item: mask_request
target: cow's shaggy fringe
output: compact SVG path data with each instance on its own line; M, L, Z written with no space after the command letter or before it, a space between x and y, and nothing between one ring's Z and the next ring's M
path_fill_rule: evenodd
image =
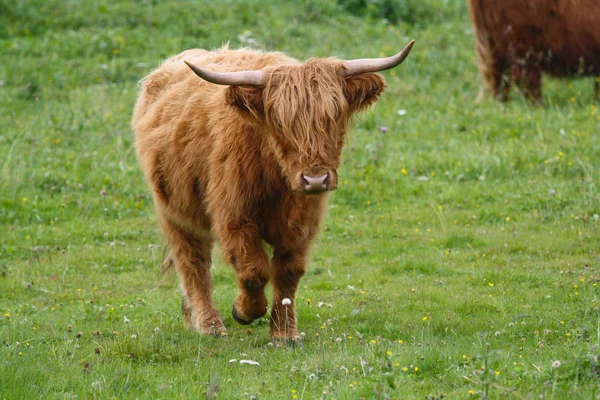
M278 128L285 136L299 151L302 163L310 162L312 154L321 154L325 163L331 163L326 150L325 141L336 139L330 132L345 132L347 120L339 117L348 114L347 105L340 82L344 82L336 73L341 67L341 62L334 60L327 62L320 60L309 60L306 64L296 67L276 67L269 74L269 80L264 91L265 116L269 124ZM334 146L341 147L343 143L335 143Z

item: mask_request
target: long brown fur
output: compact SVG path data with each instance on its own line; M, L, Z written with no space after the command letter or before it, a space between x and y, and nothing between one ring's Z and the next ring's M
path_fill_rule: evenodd
M594 98L599 99L598 77L600 73L600 0L469 0L470 11L475 33L477 54L480 74L487 89L496 97L504 100L508 98L511 82L519 86L528 99L537 101L541 100L541 73L545 72L558 77L578 75L596 77L594 88Z
M237 273L239 292L232 311L237 322L248 323L268 312L264 286L270 281L273 286L273 302L271 314L271 337L279 341L298 338L293 303L298 282L306 270L310 245L318 231L327 195L307 195L302 192L301 173L328 174L330 189L335 189L341 152L352 115L375 102L386 86L382 77L376 74L366 74L342 79L338 72L344 65L337 59L312 59L303 63L282 54L224 48L213 52L198 49L189 50L167 60L142 81L141 93L135 108L132 123L136 138L137 153L146 179L152 191L159 221L171 250L170 254L181 280L183 294L182 309L186 324L202 333L225 335L226 329L212 299L210 268L213 243L215 238ZM264 88L219 86L200 79L183 63L183 59L216 71L262 70L267 79ZM274 249L270 260L263 246L265 242ZM282 305L284 298L289 298L293 304Z

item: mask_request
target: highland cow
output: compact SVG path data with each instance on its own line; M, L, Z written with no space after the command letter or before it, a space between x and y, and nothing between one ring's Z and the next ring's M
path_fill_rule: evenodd
M239 291L232 310L233 318L241 324L248 324L266 314L268 305L264 290L269 281L273 286L273 301L270 316L271 338L279 344L299 339L293 303L297 286L306 269L310 245L318 231L326 203L326 193L337 188L341 151L353 115L375 102L386 87L384 79L377 72L397 66L407 57L412 47L412 41L400 53L388 58L343 61L332 58L312 59L302 63L283 54L223 48L212 52L199 49L186 51L167 60L141 82L141 93L135 107L132 124L135 132L137 153L147 182L152 192L159 221L170 248L170 255L180 279L183 293L182 310L186 325L204 334L227 336L227 331L213 300L210 271L213 242L218 241L226 259L235 268ZM264 247L265 242L272 247L272 259Z
M600 65L600 0L469 0L470 11L475 33L477 54L480 74L487 89L496 97L502 100L508 99L511 82L519 87L528 100L541 101L541 89L542 71L558 77L578 75L595 77L594 88L594 97L597 101L599 97ZM483 87L479 96L479 101L484 96Z

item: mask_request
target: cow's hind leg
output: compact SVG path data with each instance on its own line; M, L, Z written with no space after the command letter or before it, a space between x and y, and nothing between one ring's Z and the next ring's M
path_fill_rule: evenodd
M248 324L266 314L268 305L264 289L269 280L269 261L262 244L261 236L256 226L246 222L232 222L217 226L217 231L224 253L236 270L239 292L232 309L232 314L235 320L242 324Z
M598 76L594 78L594 100L596 101L600 101L600 76Z
M272 270L273 296L273 303L270 320L271 339L278 345L290 343L296 343L301 339L298 333L295 312L295 295L299 281L304 274L306 270L308 247L291 252L280 251L276 249L273 258Z
M212 296L212 284L210 275L212 239L208 237L199 238L166 221L161 222L171 249L171 255L180 278L183 291L182 310L184 320L187 326L200 332L200 333L221 336L226 336L227 332L220 315L215 306Z

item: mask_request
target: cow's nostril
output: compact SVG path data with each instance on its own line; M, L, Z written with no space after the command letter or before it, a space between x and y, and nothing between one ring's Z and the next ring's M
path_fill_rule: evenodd
M304 189L309 192L318 191L322 191L327 189L328 174L317 176L313 176L302 174L302 181Z

